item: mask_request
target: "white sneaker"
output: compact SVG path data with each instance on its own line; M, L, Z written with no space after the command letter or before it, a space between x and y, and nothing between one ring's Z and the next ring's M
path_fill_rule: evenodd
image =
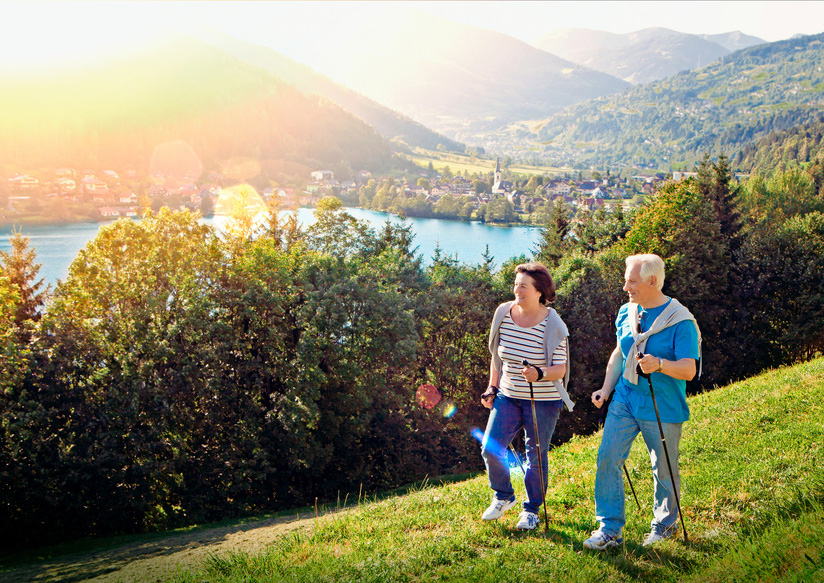
M657 531L653 531L647 534L642 544L644 546L650 546L659 542L666 539L671 538L677 535L678 531L677 525L662 533Z
M595 550L604 550L610 548L615 548L623 543L623 539L620 535L616 536L609 535L599 530L592 532L592 536L583 542L583 546L588 549Z
M485 521L489 521L496 520L506 512L517 504L517 500L514 496L511 500L498 500L497 498L493 498L492 502L488 508L483 512L482 519Z
M540 522L539 516L534 513L526 511L522 511L519 517L519 520L516 526L517 530L530 530L535 529Z

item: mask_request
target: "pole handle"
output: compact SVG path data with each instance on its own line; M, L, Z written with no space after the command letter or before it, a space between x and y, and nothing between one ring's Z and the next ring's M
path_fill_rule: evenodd
M640 365L640 363L636 363L636 373L641 377L648 379L650 379L650 374L646 373L644 373ZM640 352L638 352L636 356L637 361L638 360L642 359L645 355L644 353Z

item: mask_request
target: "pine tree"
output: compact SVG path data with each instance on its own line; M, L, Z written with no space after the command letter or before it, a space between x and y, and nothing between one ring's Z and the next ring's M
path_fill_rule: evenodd
M10 254L0 250L0 268L12 287L18 291L19 300L15 316L15 324L23 340L27 340L30 336L31 324L40 319L40 309L45 303L49 290L49 286L44 287L44 278L36 279L41 265L35 262L36 251L29 248L29 237L22 235L20 231L14 231L10 239L12 249Z
M571 213L569 207L561 199L557 199L553 205L550 215L541 232L541 237L537 243L534 253L536 258L552 268L557 267L568 247L566 238L571 226Z
M722 234L728 239L731 253L735 251L740 245L741 216L736 207L737 186L732 186L733 176L730 167L728 158L722 154L716 163L710 163L708 154L705 154L704 159L700 162L698 170L698 182L699 192L712 203L720 225Z
M488 243L485 247L485 251L482 255L483 260L482 267L487 273L491 274L494 269L494 256L490 252Z

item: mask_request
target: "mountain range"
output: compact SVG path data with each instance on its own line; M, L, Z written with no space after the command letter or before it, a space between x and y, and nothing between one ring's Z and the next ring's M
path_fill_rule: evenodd
M338 70L337 79L375 100L459 141L517 120L542 118L583 100L611 94L629 88L630 84L613 76L573 63L504 34L456 23L429 15L415 13L394 27L365 27L358 31L359 43L342 43L338 50L326 57L329 67Z
M255 160L259 183L308 175L310 169L330 168L343 178L360 169L379 171L403 164L392 153L418 147L463 152L465 143L500 154L607 165L663 165L700 158L704 151L732 152L763 135L811 120L824 103L822 34L769 44L737 32L720 35L689 35L658 27L622 35L576 29L545 36L542 46L560 52L566 59L499 33L418 14L402 26L379 28L364 33L364 42L343 45L329 60L336 61L347 87L269 48L244 42L214 30L201 31L197 38L181 37L124 58L78 72L0 77L0 159L5 164L141 167L159 144L182 140L189 144L208 168L217 168L233 158ZM666 73L667 79L633 86L629 81ZM605 68L609 62L624 79L579 63ZM666 67L681 69L670 75Z
M824 33L755 46L735 52L699 70L681 73L665 80L639 86L625 92L577 104L545 120L537 134L545 155L565 155L587 160L595 164L647 164L656 165L696 161L706 152L731 154L744 145L770 133L817 119L824 104Z
M670 77L683 71L701 68L735 51L766 42L761 39L738 32L712 35L696 35L684 33L661 27L653 27L626 34L620 34L584 29L557 29L543 36L533 43L536 47L587 67L604 72L635 84L646 83Z

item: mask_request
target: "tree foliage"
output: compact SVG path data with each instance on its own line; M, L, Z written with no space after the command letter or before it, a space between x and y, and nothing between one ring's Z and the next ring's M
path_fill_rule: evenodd
M29 238L16 230L9 239L12 248L10 253L0 250L0 273L7 279L7 285L13 286L16 291L16 295L14 323L20 334L26 335L30 326L40 318L40 310L44 306L49 290L44 286L44 278L36 279L41 264L35 263L35 251L29 248Z
M487 329L495 306L511 297L515 266L530 257L503 258L498 270L488 252L480 265L465 265L437 250L431 264L423 266L409 225L388 223L377 231L349 216L332 197L316 210L316 221L303 231L271 206L262 222L241 220L234 230L219 234L187 212L149 212L138 222L123 219L105 227L79 254L39 319L24 320L32 333L21 337L17 318L24 293L5 273L0 276L0 477L0 539L7 544L156 529L309 504L345 492L393 487L430 475L483 468L471 430L484 425L488 414L478 401L488 373ZM571 330L570 392L577 407L560 418L552 444L598 428L599 416L588 396L601 385L608 356L615 346L614 317L625 298L622 287L626 255L654 251L667 261L665 293L675 296L696 314L704 339L703 379L690 390L701 389L772 366L810 358L824 349L824 213L816 207L815 175L795 169L737 188L724 158L701 166L697 178L664 186L631 220L614 210L596 210L588 223L559 211L545 229L560 242L540 249L539 256L553 263L558 296L554 306ZM424 382L437 386L443 401L431 411L417 405L414 390ZM18 255L32 268L35 258L22 247ZM37 271L29 268L24 279L30 290Z

